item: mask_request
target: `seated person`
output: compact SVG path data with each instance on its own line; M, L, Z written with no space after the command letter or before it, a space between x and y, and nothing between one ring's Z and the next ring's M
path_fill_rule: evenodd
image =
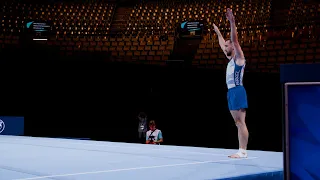
M161 130L157 129L156 128L156 124L154 120L153 120L149 122L149 126L150 130L148 132L147 130L146 137L146 144L159 144L163 142L163 139Z

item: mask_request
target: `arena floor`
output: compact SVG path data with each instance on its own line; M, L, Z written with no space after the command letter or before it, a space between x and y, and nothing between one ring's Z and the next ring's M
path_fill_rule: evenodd
M3 180L68 180L126 180L130 179L143 180L169 180L173 179L178 180L238 179L241 177L253 177L260 174L266 177L269 175L275 179L277 173L282 173L283 167L283 154L276 152L250 151L248 153L249 157L245 159L231 159L226 157L237 150L174 146L158 145L150 145L96 141L84 140L63 139L51 138L42 138L15 136L1 136L0 137L0 179Z

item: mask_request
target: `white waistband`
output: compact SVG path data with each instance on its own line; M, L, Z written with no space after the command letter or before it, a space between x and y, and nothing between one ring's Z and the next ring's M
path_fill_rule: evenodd
M229 89L236 87L236 85L234 84L228 84L227 87Z

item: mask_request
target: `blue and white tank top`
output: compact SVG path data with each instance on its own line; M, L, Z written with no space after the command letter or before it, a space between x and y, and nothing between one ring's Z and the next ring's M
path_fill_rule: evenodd
M235 62L234 58L232 58L229 62L227 66L226 75L226 82L228 89L238 86L243 86L243 78L245 66L245 64L242 66L237 65Z

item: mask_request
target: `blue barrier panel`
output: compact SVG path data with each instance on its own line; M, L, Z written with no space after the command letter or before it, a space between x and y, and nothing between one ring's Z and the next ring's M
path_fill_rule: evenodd
M284 64L280 66L280 81L281 83L292 82L320 82L320 63L317 63L313 64Z
M4 116L0 116L0 135L24 135L24 117L20 117Z
M285 180L308 179L320 179L319 163L320 161L320 130L319 132L320 124L320 78L320 63L316 63L312 64L286 64L280 66L280 81L283 85L283 112L284 136L283 140L284 158L284 172Z
M290 180L309 179L320 179L319 165L320 159L320 82L316 83L286 83L285 91L286 103L286 135L287 157L288 155L287 163Z

